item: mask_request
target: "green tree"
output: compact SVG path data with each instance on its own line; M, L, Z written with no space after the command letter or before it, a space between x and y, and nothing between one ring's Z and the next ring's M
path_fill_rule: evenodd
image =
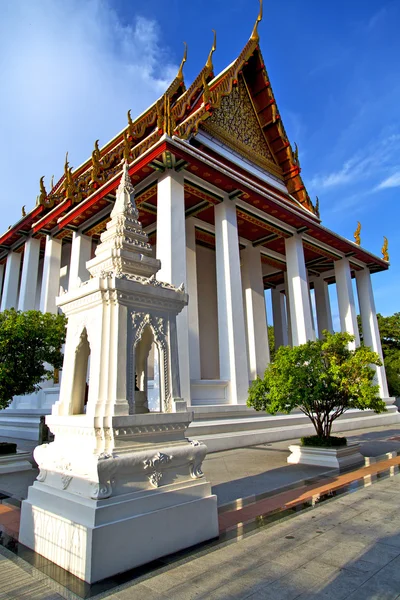
M258 378L252 385L249 391L248 406L274 414L278 412L289 413L297 407L312 421L318 437L326 441L330 437L333 421L350 409L371 409L378 413L386 410L385 403L380 399L378 386L373 385L374 369L369 365L381 365L378 355L365 346L350 350L347 345L355 338L347 333L331 333L324 331L325 338L295 347L281 347L276 351L275 361L268 366L263 379Z
M271 362L273 362L275 357L275 341L274 328L272 325L268 325L268 329L267 330L268 334L268 338L270 353L270 358Z
M400 311L390 316L386 317L378 313L377 317L380 334L384 363L387 377L389 392L390 396L400 396ZM361 319L358 315L358 321L360 333L361 341L363 340L362 332Z
M38 390L42 381L53 377L54 369L59 369L62 365L63 359L61 348L65 340L66 322L64 315L55 315L38 311L31 311L23 312L12 309L0 312L0 408L6 408L14 395L24 395Z

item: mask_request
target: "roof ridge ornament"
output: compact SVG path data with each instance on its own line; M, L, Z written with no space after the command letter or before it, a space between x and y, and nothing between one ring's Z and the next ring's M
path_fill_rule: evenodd
M185 63L187 60L187 44L185 41L184 44L185 48L183 57L177 74L176 79L177 79L182 82L183 82L184 78L183 73L183 67Z
M384 242L381 250L383 259L387 262L389 262L388 245L388 241L387 237L384 236Z
M361 239L360 235L361 231L361 224L359 220L358 222L357 227L354 233L354 239L356 244L360 246L361 244Z
M211 49L205 66L208 71L211 72L213 71L213 66L212 57L217 47L217 43L216 30L213 29L214 37L213 44Z
M259 40L258 26L259 22L261 22L263 15L263 0L259 0L260 2L260 8L258 16L251 35L251 40L258 42Z

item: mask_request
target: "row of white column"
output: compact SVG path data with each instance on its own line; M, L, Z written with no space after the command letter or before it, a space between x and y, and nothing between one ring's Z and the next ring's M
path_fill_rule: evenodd
M309 290L309 285L304 258L301 236L296 235L286 240L286 260L287 268L286 285L287 303L285 295L278 289L272 290L272 302L275 338L277 346L291 344L298 345L314 339L316 335ZM345 257L334 262L334 271L337 293L341 331L350 333L355 339L349 346L354 349L360 345L360 339L349 259ZM370 271L366 266L355 273L364 342L368 346L383 359L380 337L373 294ZM322 337L324 330L333 331L331 308L327 282L321 277L314 279L315 303L318 327L318 337ZM389 395L384 367L376 367L376 377L380 390L381 397L385 398Z
M234 404L246 401L250 379L255 379L257 374L262 375L269 360L267 328L260 250L251 246L245 249L240 256L235 202L226 197L215 209L216 264L220 379L229 382L230 402ZM178 318L178 334L181 392L183 397L190 399L190 381L201 379L199 317L197 285L195 226L193 219L185 219L184 188L183 174L168 172L159 179L158 186L157 221L157 257L163 262L158 279L177 285L184 283L189 296L189 305Z
M215 232L220 379L229 382L231 404L245 402L250 380L262 375L269 360L267 324L260 249L249 245L240 255L235 202L227 197L215 207ZM193 219L185 219L184 185L183 174L168 170L158 181L157 234L157 256L163 264L157 278L178 286L183 282L189 294L189 305L178 318L178 334L181 393L184 398L190 399L190 381L201 379L199 318L197 284L195 226ZM285 280L286 296L278 290L272 290L272 305L276 345L299 345L315 338L316 334L311 305L310 292L301 233L285 239L287 271ZM30 238L26 241L21 273L21 253L10 252L6 261L1 310L15 306L22 311L35 308L39 275L40 239ZM56 313L55 297L59 294L62 241L47 236L46 242L40 296L40 311ZM355 347L360 344L349 261L345 258L334 262L341 328L355 336ZM360 311L365 343L382 356L369 269L356 272ZM72 242L68 289L87 279L86 263L91 257L91 239L74 231ZM332 320L327 282L318 277L314 283L318 329L318 336L325 329L332 331ZM384 368L378 370L378 379L383 397L388 395Z
M40 239L29 237L25 243L22 261L22 253L13 251L8 254L4 272L4 279L0 310L15 308L23 311L36 309L37 301L38 286L40 285L40 292L39 309L43 312L57 313L56 298L59 293L62 250L62 242L47 235L46 242L42 276L40 281L39 261L40 257ZM82 280L88 279L88 273L86 269L86 263L91 257L91 238L74 231L72 240L69 279L69 288L74 287L79 282L78 277ZM0 271L0 284L2 274Z

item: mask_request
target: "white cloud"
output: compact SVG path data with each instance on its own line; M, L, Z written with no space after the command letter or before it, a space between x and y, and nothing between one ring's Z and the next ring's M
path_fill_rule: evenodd
M375 140L344 162L340 168L327 174L319 174L313 177L310 183L310 187L319 190L324 190L357 183L362 180L369 180L377 177L390 168L394 159L396 159L400 150L400 134L392 134L379 140Z
M389 188L400 187L400 171L398 171L384 180L377 186L376 190L379 190Z
M0 209L2 213L0 232L20 216L20 207L25 203L28 210L34 206L40 176L46 175L47 187L53 172L56 178L62 175L65 153L68 149L71 166L76 166L90 156L95 139L100 138L100 146L105 143L125 126L127 109L132 109L132 116L138 115L163 93L176 73L178 67L170 62L168 50L162 46L159 29L156 22L138 16L131 25L122 24L112 6L111 0L42 0L36 3L29 0L14 0L3 7L0 29L0 61L2 77L2 93L0 97L0 134L2 141L0 152L0 173L2 184L0 195Z

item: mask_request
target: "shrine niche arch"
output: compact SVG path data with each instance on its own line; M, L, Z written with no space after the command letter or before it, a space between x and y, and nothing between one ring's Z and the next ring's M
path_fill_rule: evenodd
M171 412L171 396L169 370L168 320L164 317L142 313L132 312L130 318L132 325L128 333L128 363L127 392L130 415L142 412L148 412L148 396L147 377L145 371L148 357L154 342L158 352L158 362L160 370L160 412Z
M85 406L87 402L89 389L87 378L89 367L89 359L91 351L87 328L84 326L77 341L75 349L73 370L71 396L70 407L69 414L84 414L85 410Z

